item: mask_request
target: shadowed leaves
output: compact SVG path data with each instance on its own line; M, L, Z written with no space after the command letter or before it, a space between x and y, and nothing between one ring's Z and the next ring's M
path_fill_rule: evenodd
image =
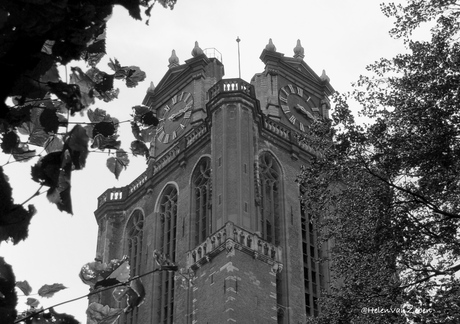
M21 205L14 204L12 196L12 190L7 180L6 176L3 172L3 168L0 167L0 242L10 240L15 244L27 237L29 224L32 217L35 213L35 208L31 205L29 205L27 210Z

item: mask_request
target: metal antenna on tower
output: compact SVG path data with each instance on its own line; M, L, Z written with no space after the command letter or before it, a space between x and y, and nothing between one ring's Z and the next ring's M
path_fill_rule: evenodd
M240 59L240 46L239 44L241 40L240 39L238 35L236 41L238 44L238 63L239 77L241 80L241 74Z

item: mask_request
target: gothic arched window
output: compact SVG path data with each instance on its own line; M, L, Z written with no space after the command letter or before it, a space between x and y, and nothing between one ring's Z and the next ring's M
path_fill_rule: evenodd
M302 242L304 287L305 295L305 309L307 316L318 316L319 312L319 308L318 301L322 291L325 287L325 281L324 277L325 273L325 268L324 263L316 261L322 258L321 250L317 243L316 232L316 227L308 207L308 202L303 198L307 188L300 186L300 208L301 224Z
M141 274L142 256L143 227L144 223L144 217L143 213L139 210L135 210L132 214L128 222L126 227L127 249L127 254L129 257L130 266L131 270L131 277ZM130 324L137 323L138 309L136 307L133 311L125 316L124 323L128 323Z
M259 158L259 174L261 187L261 217L260 222L262 238L268 242L279 245L280 241L280 188L281 184L280 173L281 175L280 168L273 155L267 152L263 152Z
M210 158L206 157L200 160L193 173L192 180L192 192L193 196L192 205L192 213L194 214L195 232L195 245L197 245L204 241L210 234L211 228L211 192L212 188L211 179L211 163Z
M143 213L139 210L135 210L132 214L127 225L128 254L130 262L131 272L131 276L139 275L141 270L142 247L144 218Z
M160 200L159 211L159 215L161 222L161 233L160 252L169 260L174 263L176 262L176 248L177 226L177 204L178 198L177 189L173 186L169 184L163 192ZM174 272L161 271L160 292L160 306L159 310L160 314L160 323L169 324L173 324L174 296L174 288L175 290L174 276Z

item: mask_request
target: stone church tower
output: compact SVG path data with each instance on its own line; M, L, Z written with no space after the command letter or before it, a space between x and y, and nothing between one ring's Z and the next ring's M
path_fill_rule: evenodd
M329 274L327 265L317 261L324 252L318 249L314 226L303 211L299 202L300 189L295 181L302 165L307 164L315 152L307 145L298 140L316 118L328 118L329 103L328 96L334 92L325 73L319 76L303 61L304 51L299 40L291 58L277 52L271 40L260 56L266 69L253 77L250 84L241 79L224 79L224 69L218 51L201 50L197 43L190 58L181 65L174 51L169 61L169 69L157 86L148 90L143 103L153 111L160 122L154 131L148 168L127 187L109 189L100 196L95 214L99 227L97 254L104 262L129 255L132 275L142 274L158 267L153 256L156 250L180 268L178 272L160 271L142 278L147 294L144 304L120 320L125 323L211 324L228 323L304 323L306 318L319 313L317 300L322 289L328 289ZM109 296L99 296L101 302L120 308Z

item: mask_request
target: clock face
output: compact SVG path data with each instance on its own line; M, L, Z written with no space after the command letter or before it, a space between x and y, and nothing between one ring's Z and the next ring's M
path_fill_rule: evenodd
M193 105L193 98L190 92L180 92L170 99L159 111L158 115L159 124L156 131L156 139L158 143L167 144L172 142L184 132L190 122Z
M317 118L316 113L319 113L319 109L314 107L310 96L301 88L291 84L289 84L279 89L279 99L281 110L292 125L304 132L307 130L309 125Z

